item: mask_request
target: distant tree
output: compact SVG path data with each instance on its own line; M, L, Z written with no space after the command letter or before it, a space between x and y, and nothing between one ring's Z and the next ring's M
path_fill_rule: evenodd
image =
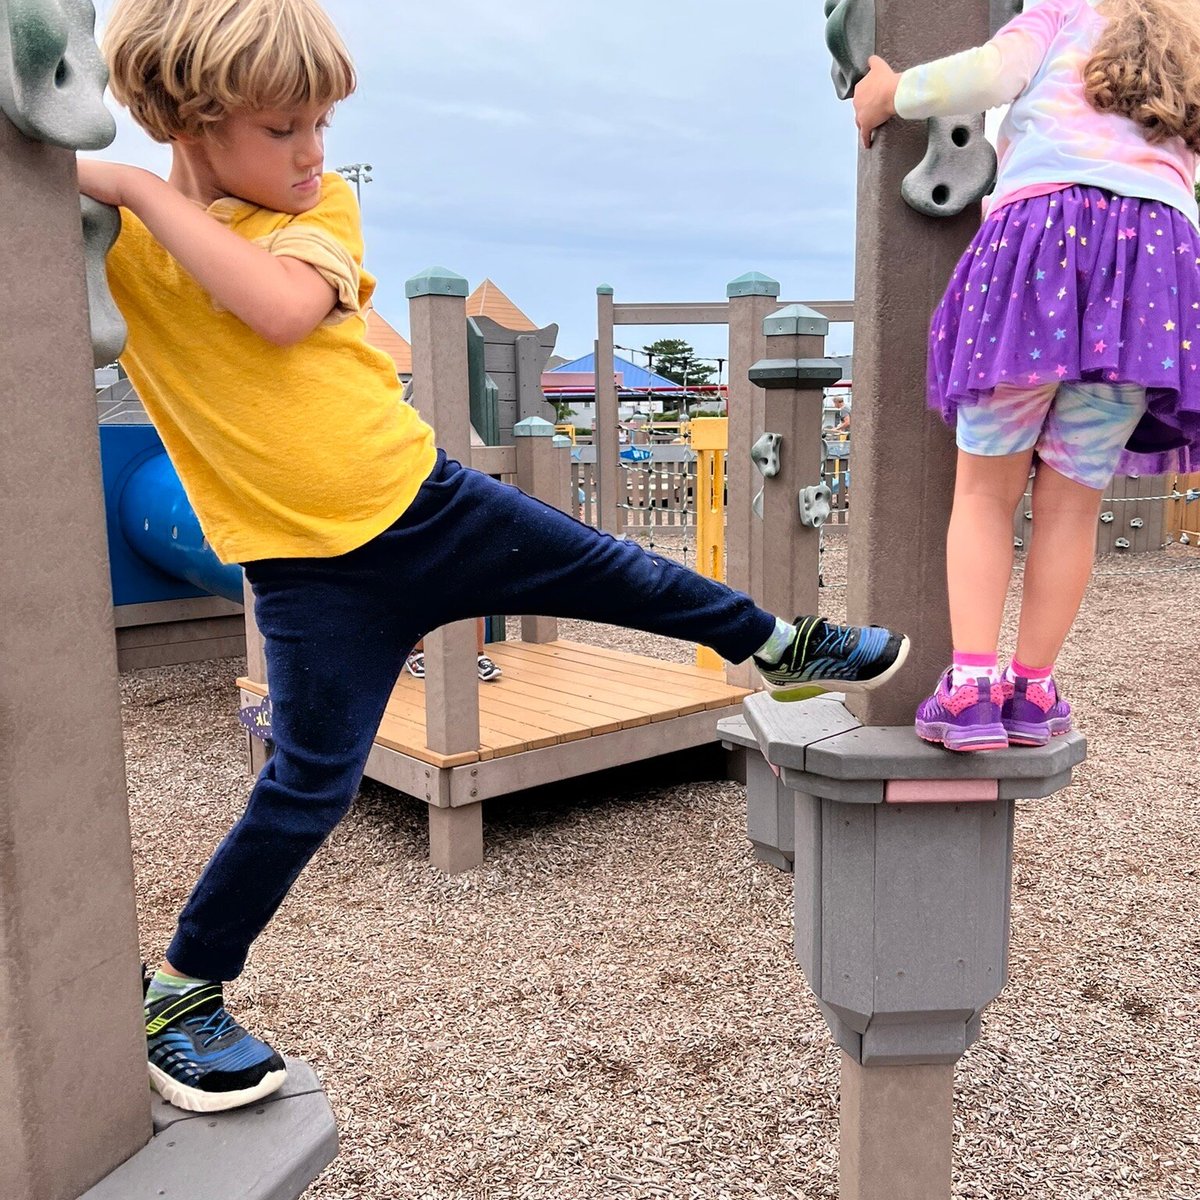
M711 365L696 360L694 347L682 339L662 339L644 348L644 352L651 356L650 369L675 383L692 387L711 383L714 369Z
M564 424L568 422L569 418L575 415L575 410L570 407L570 401L558 399L553 401L555 409L556 422L560 424Z

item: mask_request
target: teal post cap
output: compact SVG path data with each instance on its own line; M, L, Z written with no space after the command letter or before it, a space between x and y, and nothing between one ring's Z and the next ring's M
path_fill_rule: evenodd
M568 447L572 444L570 438L565 435L559 434L555 434L552 439L552 444L557 448Z
M765 336L800 335L828 335L829 321L819 313L801 304L794 304L785 307L763 320L763 332Z
M614 291L613 287L609 285L601 285L597 287L596 292L598 296L613 295Z
M460 275L445 268L432 267L409 279L405 285L405 296L410 299L432 295L445 295L466 298L469 293L468 281Z
M757 272L749 272L734 280L727 285L727 297L731 298L756 295L760 296L779 297L781 288L779 282L764 274Z
M514 437L554 437L555 429L551 423L542 418L536 416L523 419L515 424L513 430Z

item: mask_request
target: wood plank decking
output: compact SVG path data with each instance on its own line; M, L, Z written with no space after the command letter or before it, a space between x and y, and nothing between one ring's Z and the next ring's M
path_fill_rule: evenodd
M391 695L375 744L443 769L516 754L738 704L748 690L727 685L721 672L578 643L559 641L543 644L507 642L489 644L488 652L504 673L500 680L479 685L480 743L478 751L443 756L425 745L424 683L404 673ZM239 687L259 697L267 691L258 680L239 679Z

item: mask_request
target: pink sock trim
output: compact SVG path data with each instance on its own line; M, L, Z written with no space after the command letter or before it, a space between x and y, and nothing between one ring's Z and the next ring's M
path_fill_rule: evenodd
M953 666L957 668L996 668L998 664L998 655L994 653L990 654L962 653L955 651L953 655Z
M1014 676L1019 676L1033 681L1042 682L1049 678L1053 672L1053 664L1044 668L1036 668L1027 666L1014 657L1011 662L1011 671Z

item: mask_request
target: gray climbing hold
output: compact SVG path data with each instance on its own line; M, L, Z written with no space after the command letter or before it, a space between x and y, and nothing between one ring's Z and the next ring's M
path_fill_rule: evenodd
M824 11L826 16L825 41L834 59L831 74L837 96L843 100L851 97L857 84L868 73L867 61L875 52L875 0L825 0Z
M810 528L820 528L828 521L832 510L832 492L828 484L823 483L803 488L799 494L799 513L801 524Z
M1019 549L1024 547L1024 539L1019 537L1014 537L1013 544L1015 548Z
M1117 549L1129 549L1131 544L1128 538L1122 537L1115 540L1114 545Z
M761 474L764 478L771 478L777 475L780 469L780 447L782 440L781 435L774 433L764 432L751 448L751 458Z
M114 362L125 346L127 331L125 323L109 292L105 258L120 233L121 219L118 208L102 204L87 196L80 196L85 268L94 366L101 367Z
M1114 519L1114 515L1112 511L1107 511L1100 514L1099 520L1103 523L1107 524L1112 523Z
M115 120L102 101L108 73L93 36L96 12L90 0L0 0L0 107L17 129L32 139L69 149L98 150L112 143L116 132Z
M1144 518L1136 517L1130 520L1130 527L1136 529L1144 528Z
M971 118L931 118L928 123L928 150L922 162L904 178L901 191L903 198L910 207L926 216L937 217L956 216L969 206L981 200L992 188L996 179L997 159L994 149L984 136L984 119L982 114Z

